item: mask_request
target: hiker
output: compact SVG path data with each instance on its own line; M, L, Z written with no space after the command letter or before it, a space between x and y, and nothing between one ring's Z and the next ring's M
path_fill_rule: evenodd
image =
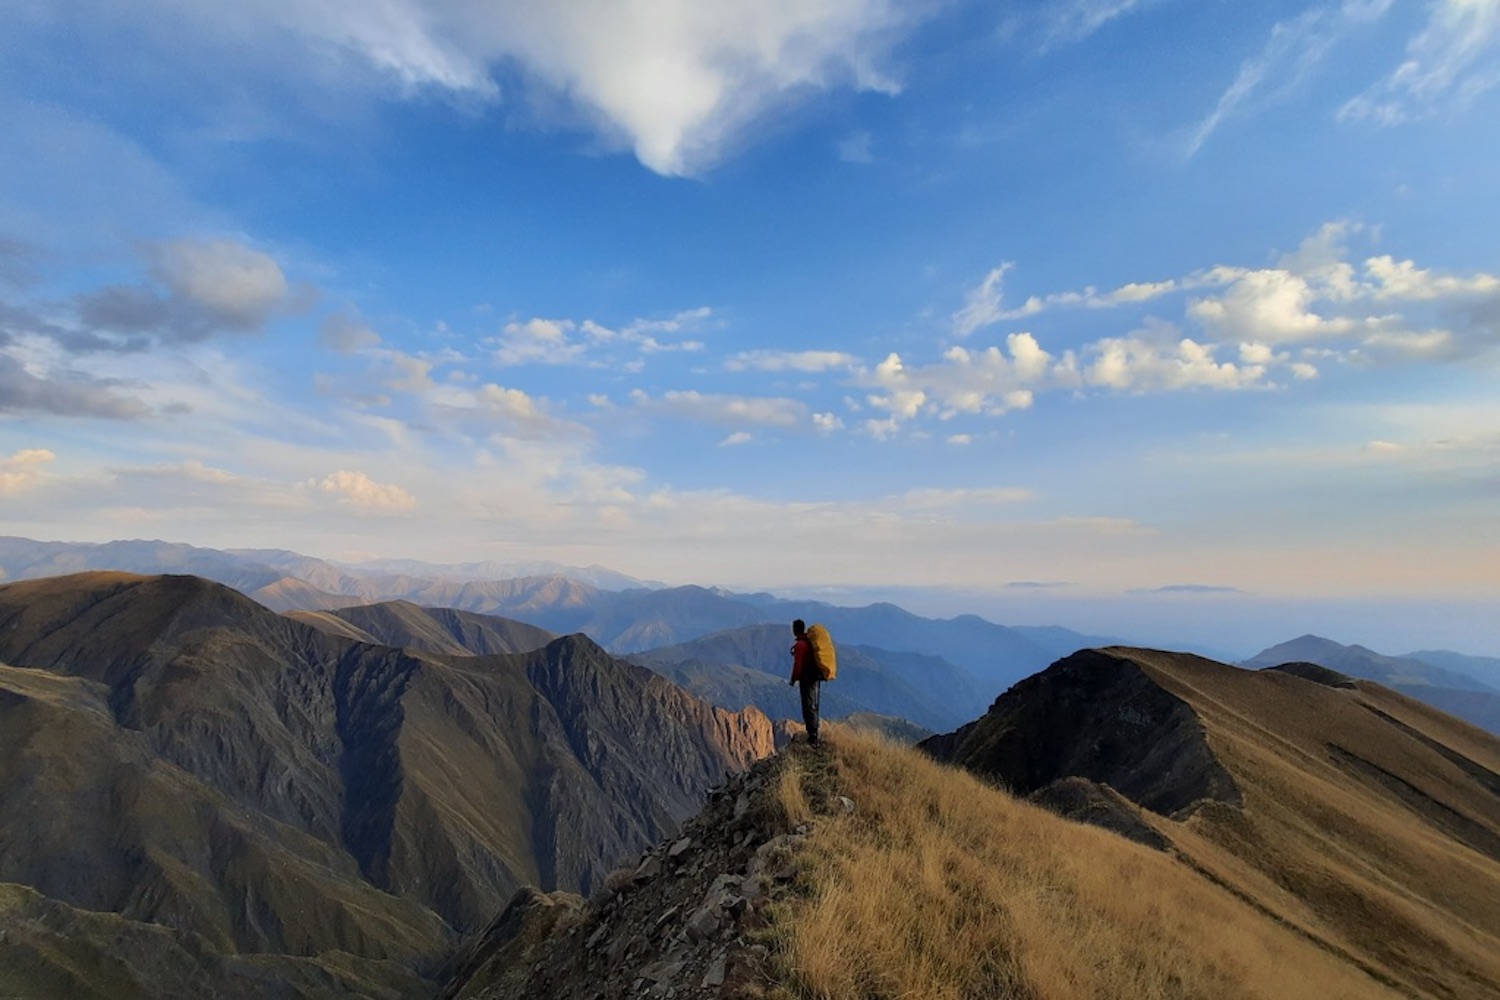
M812 645L807 635L804 620L798 619L791 624L795 639L791 649L793 662L790 685L800 685L801 706L809 745L819 745L819 698L821 678L814 660Z

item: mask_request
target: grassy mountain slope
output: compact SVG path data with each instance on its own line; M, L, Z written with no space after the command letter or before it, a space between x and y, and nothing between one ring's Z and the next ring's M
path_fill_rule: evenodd
M840 732L833 738L837 791L854 802L854 812L819 817L803 859L806 896L791 905L777 925L784 949L782 994L837 1000L872 997L986 997L1043 1000L1272 997L1317 1000L1396 997L1403 995L1275 917L1174 858L1097 829L1068 821L917 753Z
M933 742L934 751L1024 793L1067 770L1111 784L1154 813L1144 814L1170 842L1174 856L1324 949L1411 996L1492 996L1500 983L1500 740L1390 689L1364 681L1338 688L1287 672L1243 670L1184 654L1113 648L1077 654L1009 693L976 726ZM1044 699L1028 687L1047 687Z

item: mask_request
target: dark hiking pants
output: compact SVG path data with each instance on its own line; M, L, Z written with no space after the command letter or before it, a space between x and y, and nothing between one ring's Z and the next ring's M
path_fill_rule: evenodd
M809 743L817 743L819 736L819 700L821 680L804 678L799 681L802 713L807 732Z

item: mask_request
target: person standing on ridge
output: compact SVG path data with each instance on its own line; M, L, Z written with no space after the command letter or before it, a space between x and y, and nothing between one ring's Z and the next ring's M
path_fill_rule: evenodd
M815 746L819 744L819 699L821 680L815 661L811 643L807 636L804 620L798 619L791 624L795 639L791 649L793 662L790 685L800 685L801 706L809 744Z

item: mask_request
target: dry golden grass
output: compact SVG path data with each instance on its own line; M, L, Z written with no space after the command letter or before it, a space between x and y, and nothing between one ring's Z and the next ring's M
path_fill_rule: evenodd
M806 855L808 892L779 920L789 985L800 996L831 1000L847 998L1018 998L1041 1000L1269 997L1280 1000L1377 998L1397 995L1348 963L1320 949L1169 857L1094 828L1069 822L911 751L840 729L834 743L839 791L856 801L854 814L821 816Z

